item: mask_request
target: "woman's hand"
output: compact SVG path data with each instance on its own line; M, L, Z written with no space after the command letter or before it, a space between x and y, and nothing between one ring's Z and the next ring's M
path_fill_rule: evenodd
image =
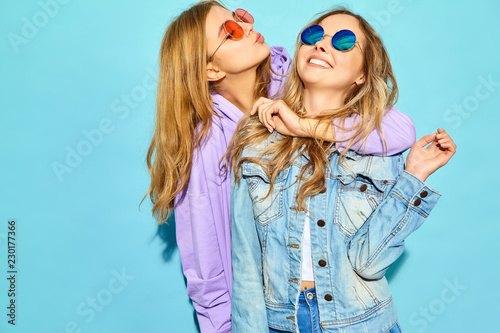
M262 97L257 100L250 113L252 115L258 113L259 120L268 130L271 134L275 130L284 135L295 136L306 136L305 130L300 123L300 118L296 113L292 111L284 101L280 100L275 101Z
M423 137L412 145L406 160L406 166L405 170L425 182L428 177L438 169L446 164L456 152L456 146L450 136L446 133L444 129L438 129L438 133L434 133ZM429 146L425 148L428 144Z

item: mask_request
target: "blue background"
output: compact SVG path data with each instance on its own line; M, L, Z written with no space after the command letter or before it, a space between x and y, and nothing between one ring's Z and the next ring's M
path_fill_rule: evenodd
M1 105L0 242L0 332L121 332L196 332L192 306L187 296L178 253L173 237L173 224L158 228L152 216L149 198L139 209L138 204L150 184L144 158L153 132L155 108L155 79L160 41L170 20L194 2L190 1L88 1L66 0L54 6L54 0L2 0L0 4L0 101ZM495 174L499 160L495 152L500 94L499 1L362 0L339 3L328 1L301 1L227 0L228 8L244 7L256 17L255 30L262 32L269 45L284 45L292 55L296 34L315 14L337 4L344 4L370 21L381 35L389 52L400 89L398 108L413 117L419 137L443 127L452 135L458 147L456 154L447 166L429 178L427 183L444 195L424 225L407 240L405 253L388 274L403 332L493 332L498 315L500 246L499 238L500 222L497 214L499 179ZM16 220L17 275L16 326L7 324L7 221Z

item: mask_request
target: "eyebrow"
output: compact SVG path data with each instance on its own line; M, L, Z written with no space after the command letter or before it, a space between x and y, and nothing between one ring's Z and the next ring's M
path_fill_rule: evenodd
M218 34L217 36L220 37L222 32L223 32L224 28L224 25L227 20L225 21L223 22L225 23L222 23L219 29ZM232 14L233 20L235 17L235 13L233 10Z

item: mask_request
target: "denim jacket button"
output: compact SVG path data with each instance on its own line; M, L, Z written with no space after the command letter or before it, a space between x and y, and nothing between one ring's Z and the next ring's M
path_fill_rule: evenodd
M325 267L327 265L326 261L322 259L320 260L319 260L318 264L320 265L318 266Z
M428 194L428 192L424 190L421 194L420 193L421 198L425 198Z
M308 292L306 295L307 299L312 300L314 298L314 294L312 292Z
M324 297L325 300L328 301L332 301L333 298L331 294L326 294Z
M365 192L367 188L367 186L368 185L364 184L360 187L360 191L363 192Z
M414 202L414 206L419 206L421 203L421 201L418 197Z
M325 221L320 219L320 220L317 221L317 225L321 227L324 227L326 225Z

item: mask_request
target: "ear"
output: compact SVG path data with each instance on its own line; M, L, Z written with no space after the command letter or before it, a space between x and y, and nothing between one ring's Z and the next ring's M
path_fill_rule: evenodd
M362 85L365 81L365 77L366 76L362 75L360 77L359 76L355 82L356 85L358 86Z
M207 65L207 80L210 81L218 81L222 79L226 76L226 73L223 71L216 65L212 62L209 62Z

